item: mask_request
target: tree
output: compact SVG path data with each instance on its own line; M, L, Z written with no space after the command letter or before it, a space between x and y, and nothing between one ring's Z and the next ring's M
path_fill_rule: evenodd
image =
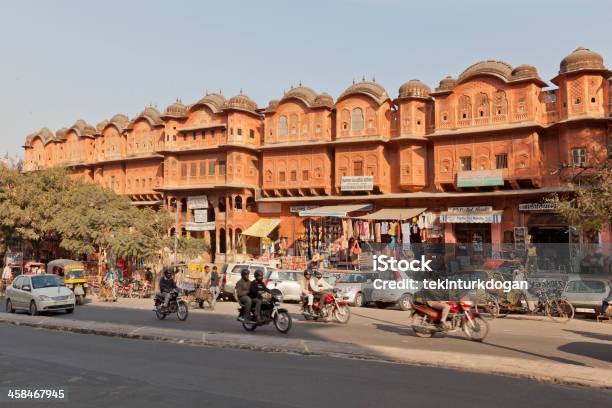
M55 169L38 172L20 173L17 168L6 166L0 166L0 239L6 246L10 246L24 243L31 243L36 253L40 243L46 239L52 239L56 237L56 232L53 226L54 217L64 206L64 200L67 193L72 188L73 182L62 169Z
M170 216L165 212L155 211L149 208L141 209L132 207L131 224L113 232L110 243L114 255L134 260L139 259L151 260L158 256L161 250L166 243L165 239L166 231L170 226L172 221Z
M599 231L603 226L612 224L612 166L610 160L603 160L589 166L564 166L561 171L566 185L571 192L564 194L554 194L546 200L555 205L563 219L570 225L586 231Z

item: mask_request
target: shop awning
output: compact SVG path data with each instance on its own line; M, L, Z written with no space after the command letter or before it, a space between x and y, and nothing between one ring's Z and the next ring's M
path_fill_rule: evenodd
M268 236L280 223L280 219L268 219L262 218L257 221L243 232L242 231L242 235L252 236L257 237L263 238Z
M348 213L359 211L366 211L372 208L372 204L351 204L349 205L323 206L299 212L299 216L329 217L347 217Z
M408 220L414 217L418 216L426 210L426 208L384 208L386 209L381 209L373 213L362 216L356 217L354 218L369 220Z
M441 223L492 223L497 224L501 223L502 213L504 211L490 211L482 212L460 213L446 211L440 213L440 219Z

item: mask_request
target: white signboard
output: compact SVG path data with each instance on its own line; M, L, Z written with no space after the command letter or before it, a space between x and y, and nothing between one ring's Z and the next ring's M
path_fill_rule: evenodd
M374 176L343 176L341 179L341 191L369 191L373 190L374 186Z
M194 211L194 221L197 223L205 223L209 220L207 220L208 210L206 209L197 209L195 210Z
M188 197L188 200L187 205L189 209L207 209L208 207L208 202L206 194L201 196L194 196Z
M315 208L319 207L317 206L290 206L290 213L298 213L302 211L306 211Z
M522 211L542 211L544 210L549 211L553 211L557 210L557 206L553 203L522 203L524 204L519 204L519 210Z
M186 223L185 226L185 230L188 231L206 231L215 230L215 223L214 221L212 222L198 223L190 222Z
M479 213L489 212L493 211L493 210L492 206L477 206L473 207L449 207L447 212L450 213L462 214Z

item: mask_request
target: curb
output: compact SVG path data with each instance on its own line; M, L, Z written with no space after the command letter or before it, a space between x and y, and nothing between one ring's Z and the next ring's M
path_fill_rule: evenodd
M494 374L562 385L581 386L600 389L612 389L612 382L608 369L577 366L553 362L528 360L518 358L451 352L414 349L379 346L360 346L355 344L255 335L243 335L224 333L170 329L162 329L146 326L141 327L92 321L58 320L51 317L33 317L25 315L0 314L0 323L85 334L99 335L132 339L167 342L228 349L295 354L313 356L322 356L443 368L486 374Z

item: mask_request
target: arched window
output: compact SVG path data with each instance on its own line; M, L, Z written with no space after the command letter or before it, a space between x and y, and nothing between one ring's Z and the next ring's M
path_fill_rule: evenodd
M237 195L234 201L234 208L237 209L242 209L242 197Z
M363 110L360 108L355 108L352 110L351 121L351 129L354 130L362 130L364 126L364 119Z
M287 136L288 132L288 126L287 117L285 116L281 116L278 121L278 125L277 134L279 136Z

